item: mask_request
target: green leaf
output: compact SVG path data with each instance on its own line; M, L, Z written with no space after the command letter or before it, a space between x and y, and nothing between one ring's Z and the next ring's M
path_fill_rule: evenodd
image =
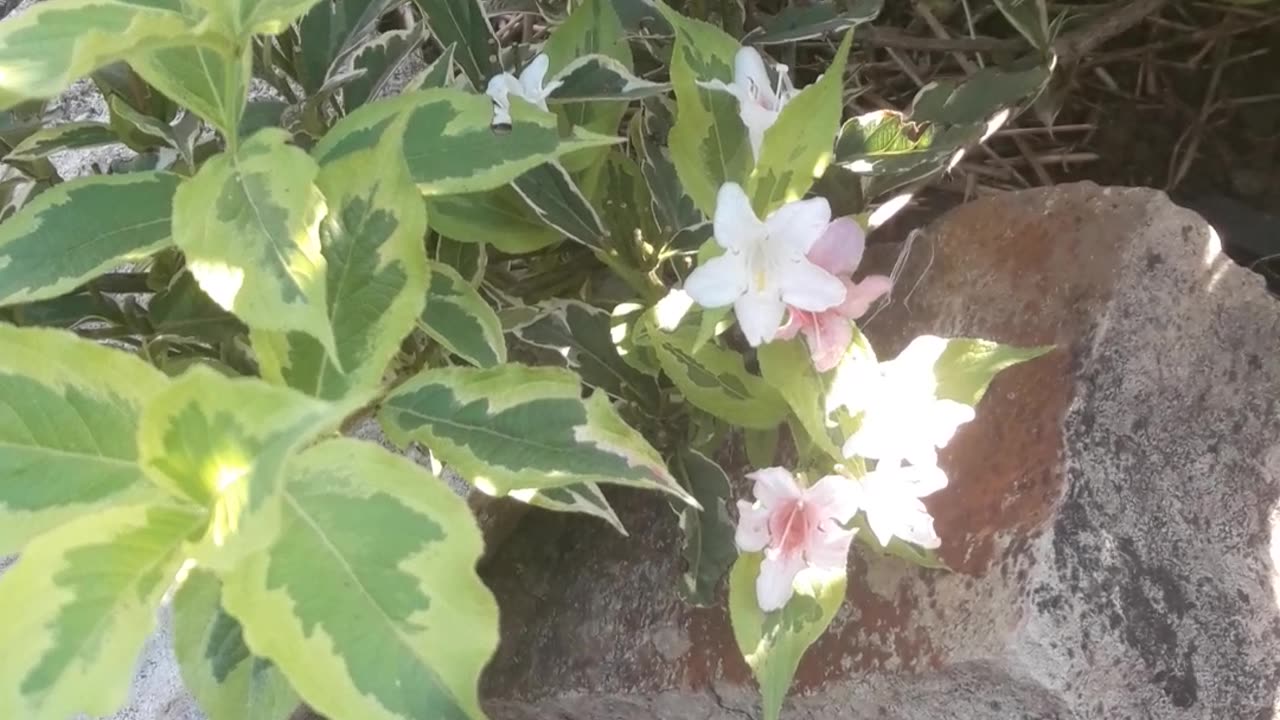
M319 229L326 210L325 199L315 184L319 168L305 152L286 143L288 136L284 130L266 129L251 137L236 153L223 153L207 161L196 176L182 184L174 199L173 238L187 256L189 267L204 291L223 308L237 315L254 329L304 333L318 340L332 355L337 356L333 328L327 313L326 260L322 253Z
M454 81L454 59L455 45L449 45L443 51L439 57L410 80L407 84L403 92L410 92L424 89L443 88L451 87Z
M72 328L89 319L104 319L111 322L122 322L118 305L109 297L101 294L78 293L37 302L17 305L4 309L0 309L0 320L22 327L39 327Z
M852 118L843 124L836 147L836 159L857 174L877 175L904 172L926 163L945 165L956 150L968 141L967 132L960 139L952 130L943 130L940 134L931 124L915 123L896 111L876 111Z
M474 287L478 287L483 279L487 266L488 258L485 245L474 242L461 242L444 237L436 236L431 256L435 261L453 268L467 283Z
M624 536L629 535L596 483L582 483L551 488L516 490L509 492L510 497L540 508L557 512L571 512L589 515L603 519Z
M778 611L763 614L757 601L755 586L763 556L759 553L743 553L735 563L730 575L729 610L735 638L739 648L760 685L764 720L778 720L784 700L802 656L829 626L845 597L846 579L844 571L824 571L809 567L795 578L795 593L785 607Z
M624 361L613 344L611 333L611 314L604 310L575 300L554 300L541 304L537 318L518 328L515 333L521 340L532 345L552 350L562 357L570 368L578 372L586 384L604 391L614 398L631 397L650 406L656 398L658 390L655 380L633 368Z
M696 329L683 327L673 333L650 328L649 333L662 368L692 405L742 428L770 429L781 422L787 413L787 406L778 392L761 378L748 372L740 355L711 343L705 343L695 351Z
M827 396L830 390L831 376L819 374L814 367L808 351L800 337L787 341L773 341L758 348L757 356L763 378L781 394L812 441L838 463L844 459L827 419Z
M312 154L323 164L334 162L342 156L377 144L382 134L393 127L405 137L404 153L411 175L423 194L433 196L489 190L509 183L524 172L570 152L617 143L619 138L606 137L578 129L562 140L554 116L521 102L513 103L511 132L495 133L491 127L493 107L488 97L449 89L429 89L367 104L337 123L318 144Z
M2 160L7 163L29 162L45 158L55 153L68 150L86 148L115 143L119 141L108 125L99 122L74 122L43 128L28 136L8 153Z
M425 39L425 28L420 24L411 29L391 31L382 34L353 51L352 62L353 70L364 73L348 83L343 90L343 106L350 112L382 94L395 73L410 59Z
M383 144L367 151L346 156L322 167L316 181L329 209L318 231L324 260L326 313L337 347L336 363L317 340L301 332L284 333L255 330L252 337L263 377L321 398L334 400L381 385L385 371L422 311L428 287L428 268L423 247L427 219L425 207L400 158L400 137L388 134Z
M729 93L700 86L699 82L718 80L727 83L733 82L734 58L739 47L738 42L713 25L685 17L659 2L657 7L676 29L676 40L672 56L670 74L677 101L677 117L669 139L671 156L685 191L701 211L709 217L713 216L716 196L721 185L728 181L745 185L754 161L748 134L739 115L738 101Z
M168 286L154 295L147 307L148 317L157 334L194 336L203 339L226 340L245 331L243 324L216 304L200 288L190 273L184 271Z
M297 79L310 96L323 86L336 61L344 56L365 37L374 30L379 19L395 0L330 0L314 6L298 23L298 35L301 45L300 51L295 53L294 61Z
M277 35L302 16L320 0L192 0L197 4L206 8L225 28L234 32L238 38L243 41L256 34Z
M289 389L276 387L252 378L228 378L206 367L194 366L151 399L142 414L137 436L142 465L151 479L172 494L209 510L204 536L194 542L191 552L200 563L222 571L274 541L280 524L282 467L300 444L337 425L352 407L325 404Z
M704 219L690 197L684 192L667 144L672 123L671 112L660 99L652 99L645 102L638 123L633 121L632 144L637 147L640 158L640 168L648 186L654 218L665 235L672 236L683 228L701 223Z
M25 100L53 97L76 79L135 51L170 45L185 45L198 41L189 31L196 22L185 15L183 4L175 0L53 0L40 3L0 23L0 109L14 106Z
M247 46L238 51L229 45L189 45L163 48L136 54L130 60L132 67L148 82L170 98L199 115L234 143L245 108L252 68L251 48Z
M1035 48L1043 53L1051 49L1051 42L1048 15L1045 0L994 0L994 4L1009 21Z
M937 397L974 406L978 404L995 375L1008 367L1035 359L1052 351L1054 346L1023 348L1004 345L982 339L954 338L947 340L934 365L934 374L937 384Z
M0 324L0 457L0 556L12 553L32 537L79 516L97 513L113 505L132 503L162 496L147 479L139 462L135 436L142 407L167 385L166 377L142 361L120 350L101 346L62 331L42 329L20 329Z
M425 306L417 323L420 328L452 353L479 367L493 367L506 362L507 354L501 323L493 309L487 304L474 287L450 266L431 262L431 281Z
M562 241L564 236L561 232L541 221L514 188L508 186L486 192L431 197L427 201L431 227L443 236L463 244L481 244L490 245L504 253L517 255L535 252Z
M690 496L674 481L658 454L641 435L623 422L601 392L583 400L579 376L566 369L509 364L490 369L444 368L425 371L395 391L384 403L379 417L389 436L399 444L417 441L483 491L499 496L520 489L542 489L589 482L608 483L663 490L691 502Z
M604 242L607 233L598 214L565 169L557 163L547 163L527 172L515 179L512 186L525 202L544 223L557 230L569 239L594 250L605 251Z
M813 39L848 30L875 19L882 9L885 0L855 0L851 3L827 0L811 3L791 5L772 17L762 22L759 29L749 34L744 40L757 45L778 44Z
M67 292L116 265L142 259L171 243L171 204L181 178L167 173L151 171L128 174L79 178L47 189L0 226L0 306L55 297Z
M433 35L441 46L455 46L455 60L476 88L485 88L489 79L501 71L495 62L499 46L488 20L483 4L478 0L414 0L420 9Z
M946 80L931 82L919 91L913 101L910 117L915 122L927 121L948 125L967 125L984 124L1001 111L1029 100L1038 95L1049 80L1051 68L1044 65L1035 65L1024 69L1002 69L994 66L983 68L962 81Z
M732 493L728 476L718 464L696 450L685 448L678 452L672 465L673 471L702 507L677 507L680 527L684 537L682 548L685 566L680 589L685 601L698 606L709 606L715 603L715 593L720 581L738 556L735 540L735 525L728 512L728 506Z
M559 71L550 81L562 83L549 95L548 102L556 103L642 99L667 92L671 88L664 84L651 82L637 77L622 63L605 55L586 55L578 58Z
M96 717L115 713L125 702L136 659L155 621L155 612L183 562L182 546L189 534L199 528L202 518L196 511L160 506L112 507L75 520L27 544L18 563L0 578L0 612L6 621L0 625L0 701L0 717L28 720L62 720L82 712Z
M753 205L762 218L786 202L802 199L831 161L835 135L839 131L843 107L843 78L852 38L852 32L846 34L832 62L818 81L805 88L783 108L776 122L765 132L760 154L750 180Z
M225 577L222 600L227 610L240 620L249 648L275 663L310 706L329 717L369 720L458 718L483 719L477 696L477 678L498 644L497 605L474 571L484 543L464 501L413 462L367 443L338 438L305 451L290 465L280 540Z
M211 573L202 569L191 572L174 596L173 605L174 627L174 648L180 667L184 688L194 696L209 720L281 720L288 717L298 706L299 698L282 674L269 661L253 656L244 641L240 624L220 606L221 582Z

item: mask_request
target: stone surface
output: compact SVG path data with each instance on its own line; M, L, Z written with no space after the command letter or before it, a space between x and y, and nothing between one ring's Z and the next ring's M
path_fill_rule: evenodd
M914 335L981 336L1021 345L1056 344L1053 354L1003 373L942 458L952 486L927 499L945 542L941 552L956 572L925 571L857 550L851 560L849 600L801 666L788 719L887 718L895 720L1189 718L1275 718L1280 680L1280 621L1273 542L1280 488L1280 308L1257 277L1226 259L1210 226L1158 192L1081 184L991 197L954 210L914 239L891 304L866 324L881 356L892 356ZM532 512L483 570L502 603L503 644L483 683L494 720L721 720L758 717L754 688L735 648L723 608L687 609L674 594L679 571L675 522L660 497L622 491L612 495L630 540L586 519ZM886 271L894 257L874 258Z

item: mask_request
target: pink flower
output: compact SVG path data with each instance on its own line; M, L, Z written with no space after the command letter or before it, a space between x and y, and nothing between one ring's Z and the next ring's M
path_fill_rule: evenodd
M852 217L842 217L830 223L822 235L808 252L807 259L815 265L840 278L846 289L845 301L825 311L811 312L791 306L789 320L775 335L775 339L788 340L795 337L797 333L803 333L816 369L820 372L826 372L838 365L852 341L851 321L865 314L873 302L890 290L890 279L882 275L871 275L856 284L849 278L859 265L865 248L865 232Z
M854 531L841 527L856 514L857 487L848 479L838 476L826 476L810 488L801 488L789 470L776 467L759 470L747 476L754 480L755 504L738 501L739 522L735 537L738 547L745 552L765 552L756 585L757 601L764 612L782 609L793 594L793 583L798 573L807 568L844 570Z

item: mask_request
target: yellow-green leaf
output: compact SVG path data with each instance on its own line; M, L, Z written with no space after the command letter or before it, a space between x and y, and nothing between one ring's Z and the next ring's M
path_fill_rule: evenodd
M61 183L37 196L17 213L0 225L0 306L58 297L120 263L140 260L171 243L171 205L180 177L164 172L141 172L118 175L87 177Z
M257 330L297 331L312 336L337 358L333 330L326 309L326 260L321 251L319 228L326 213L325 199L315 184L319 168L304 151L288 144L284 130L266 129L251 137L237 152L218 155L206 162L197 175L180 186L174 199L173 238L186 255L190 269L204 291L219 304Z
M225 577L222 603L240 622L252 652L272 660L311 706L328 717L367 720L483 719L477 696L478 676L498 644L497 606L474 570L484 542L464 501L415 463L367 443L340 438L319 445L299 455L289 467L282 530L277 542Z
M786 416L787 406L778 392L761 378L747 371L741 355L709 342L698 345L696 328L682 327L673 332L666 332L650 327L649 334L663 370L693 405L726 421L745 428L767 429L777 426Z
M499 47L481 0L415 0L434 36L442 47L455 47L454 60L466 75L474 87L483 89L490 78L500 72L495 60L499 51Z
M503 495L516 490L548 488L587 482L609 483L662 490L692 502L691 498L672 477L656 451L619 417L602 392L583 399L579 377L566 369L508 364L485 370L448 368L426 370L399 388L383 402L380 419L390 438L401 444L416 440L469 481L490 494Z
M29 543L17 564L0 578L0 648L0 717L27 720L63 720L81 712L97 717L114 713L125 701L137 656L153 626L157 608L184 561L182 547L188 535L199 528L202 518L198 510L159 506L128 506L108 509L77 519Z
M272 543L279 529L282 468L298 446L337 425L351 406L337 406L251 378L228 378L206 367L194 366L152 399L143 412L138 431L138 441L142 464L151 479L174 495L208 510L208 523L202 538L196 540L192 553L202 564L226 570L248 554Z
M500 321L493 309L488 305L473 286L451 267L440 263L431 262L431 281L426 303L418 323L420 328L452 353L479 367L492 367L506 362L507 351Z
M299 698L283 675L270 661L252 655L244 641L240 623L222 608L220 603L221 583L211 572L194 569L175 594L173 602L174 648L180 667L184 688L194 696L209 720L284 720L298 707Z
M843 461L843 455L836 440L832 436L833 424L828 422L826 400L830 390L832 377L818 373L802 340L796 337L788 341L775 340L760 347L757 354L763 379L776 389L791 408L797 419L816 446L825 452L835 461Z
M23 329L0 325L0 556L14 552L34 536L79 516L100 512L114 505L134 503L164 495L148 480L139 462L135 437L143 406L167 385L166 377L142 361L120 350L104 347L59 330Z
M255 329L252 338L263 377L321 398L336 400L355 390L368 390L381 384L385 370L422 311L428 288L428 268L423 245L427 219L425 207L400 158L400 136L390 133L382 144L324 165L316 181L326 200L328 214L320 226L321 251L324 259L328 324L332 325L340 368L315 338L300 332L283 333Z
M524 254L538 251L563 240L561 232L541 221L529 206L513 187L505 186L486 192L438 196L427 199L431 227L441 235L461 243L483 243L509 254Z
M203 118L234 142L246 104L252 68L251 46L247 45L239 50L229 43L211 43L207 45L188 45L162 48L134 54L129 64L149 83L166 95Z
M305 14L318 0L194 0L195 4L205 7L222 28L234 32L239 41L244 41L254 34L276 35L285 30L292 22Z

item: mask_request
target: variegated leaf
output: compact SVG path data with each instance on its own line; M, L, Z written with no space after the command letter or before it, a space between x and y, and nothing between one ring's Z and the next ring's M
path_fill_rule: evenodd
M284 720L297 708L300 700L288 682L271 662L253 655L245 644L240 623L223 609L220 602L221 584L215 575L205 570L193 570L173 597L174 650L180 667L184 688L193 695L209 720Z
M302 452L289 466L280 540L225 577L222 603L241 622L249 648L276 664L311 707L329 717L368 720L483 720L476 691L480 673L498 644L497 604L474 571L484 543L465 502L415 463L367 443L338 438Z
M28 136L8 153L2 160L7 163L29 162L47 157L58 152L75 149L81 149L119 142L109 126L99 122L74 122L43 128Z
M357 44L374 30L379 19L396 0L331 0L314 5L298 23L297 32L301 49L293 54L296 78L310 96L319 90L339 59L351 52Z
M510 497L540 508L557 512L571 512L590 515L603 519L625 537L628 533L596 483L583 483L551 488L510 491Z
M182 547L188 535L197 530L204 519L197 509L142 505L110 508L75 520L30 542L16 565L0 577L0 648L0 717L27 720L64 720L82 711L96 717L115 713L125 701L136 658L155 622L155 612L183 562Z
M580 377L566 369L509 364L490 369L444 368L427 370L400 387L385 400L379 417L390 438L401 444L417 441L483 491L502 496L514 490L541 489L590 482L607 483L660 489L691 502L691 497L674 481L658 454L639 433L625 424L601 392L583 400Z
M761 612L755 589L763 556L759 553L745 553L738 558L730 574L729 593L729 610L735 638L741 652L759 683L765 720L779 720L783 703L803 654L822 634L831 623L844 600L847 583L844 567L834 571L810 567L801 571L794 581L795 593L782 610L767 613Z
M304 15L318 0L190 0L197 5L204 7L226 29L232 31L243 41L255 34L276 35L283 31L293 22Z
M423 331L454 354L479 367L493 367L506 362L507 351L500 321L492 308L487 304L474 287L450 266L432 261L430 286L418 325Z
M757 213L764 217L785 203L802 199L831 161L835 135L839 131L843 107L843 76L852 40L852 33L847 33L833 60L819 80L805 88L784 107L773 125L765 132L760 154L750 178L750 194Z
M276 387L252 378L228 378L206 367L194 366L151 399L142 414L137 436L141 462L149 477L168 492L208 510L208 523L203 536L193 544L192 553L201 563L222 571L236 565L243 557L272 543L280 527L282 467L299 445L336 426L354 405L339 406L321 402L288 389Z
M320 225L319 237L325 264L327 315L337 346L337 363L312 336L298 332L284 333L256 330L251 335L263 377L324 399L336 400L353 392L380 386L385 370L422 310L428 287L428 270L423 245L426 228L426 209L400 158L400 137L389 133L380 146L324 165L316 181L325 198L329 213Z
M451 267L471 286L478 287L483 279L488 261L488 255L484 244L476 242L461 242L442 236L436 236L430 257L438 263Z
M843 438L834 437L827 415L827 398L831 389L831 376L817 373L803 339L795 338L788 341L775 340L760 347L757 356L763 378L780 393L813 443L833 460L838 462L845 459L839 445Z
M567 171L559 163L550 162L533 169L516 178L512 186L525 202L543 222L559 231L568 238L593 250L604 251L607 233L599 216Z
M420 47L425 38L425 27L420 24L410 29L391 31L379 35L353 51L352 66L354 70L362 73L343 87L343 105L349 112L382 95L389 81Z
M512 104L512 131L498 134L491 129L493 106L488 97L449 89L432 89L410 93L368 104L337 123L317 145L312 154L323 164L334 162L345 155L375 146L383 133L394 127L405 135L404 156L412 176L423 194L432 196L488 190L505 185L523 173L550 160L578 150L612 144L621 140L577 129L568 138L561 138L555 117L521 101Z
M204 45L188 45L162 48L135 54L130 60L131 66L149 83L211 124L233 143L237 140L241 119L245 109L252 68L250 45L238 49L229 42L211 43Z
M669 135L673 121L670 110L659 97L643 102L643 112L632 121L631 139L640 156L640 168L648 186L654 218L662 232L667 236L672 236L681 229L703 222L704 218L690 198L683 190L668 147Z
M961 81L947 79L930 83L921 89L914 98L909 116L913 121L937 123L943 125L984 125L1003 110L1016 106L1033 98L1041 92L1050 78L1052 67L1044 65L1035 65L1027 68L1007 69L992 66L984 68Z
M523 342L555 351L573 369L579 373L585 383L606 392L616 398L628 397L647 404L653 403L657 396L658 389L654 378L644 375L628 364L620 357L612 341L610 313L582 302L567 300L544 302L536 319L518 328L515 333Z
M674 506L683 536L682 555L685 561L685 567L682 577L681 592L687 602L701 607L714 604L719 583L738 556L735 540L735 525L728 511L728 507L732 499L732 492L728 476L718 464L703 454L685 447L677 453L671 466L677 477L697 500L702 507Z
M223 153L207 161L196 176L182 184L174 198L173 239L186 255L190 269L204 291L223 308L231 311L255 329L304 333L318 340L332 355L337 356L332 325L327 313L326 260L322 252L318 229L326 213L325 199L315 184L319 168L301 149L287 144L288 133L277 128L259 131L234 153Z
M414 0L420 9L433 35L441 46L455 46L454 59L475 88L485 88L490 78L502 71L495 62L499 47L481 0Z
M411 92L420 90L452 87L455 79L454 64L454 54L456 46L451 44L444 49L440 56L411 79L406 85L403 92Z
M0 306L55 297L71 290L115 265L144 258L171 243L172 202L181 178L167 173L151 171L118 175L78 178L45 191L0 225Z
M707 217L713 216L716 196L721 185L727 182L745 184L754 162L752 150L746 128L739 115L738 101L730 93L705 87L699 84L716 80L730 84L733 80L734 59L739 47L737 41L713 25L685 17L658 1L657 7L675 28L676 40L672 56L670 74L677 101L677 116L669 137L671 156L685 191Z
M693 405L726 421L745 428L769 429L780 423L787 413L787 406L775 389L758 376L748 372L740 354L724 349L712 342L698 343L696 327L683 327L670 333L651 327L648 332L663 370Z
M132 52L157 47L189 44L198 40L188 32L197 20L187 17L181 0L46 0L0 23L0 109L11 107L24 100L52 97L76 79Z
M486 192L438 196L427 199L431 227L441 235L460 243L490 245L504 253L516 255L535 252L562 241L564 237L561 232L541 221L513 187L506 186Z
M762 22L760 27L744 38L744 42L761 45L778 44L812 39L847 30L875 19L882 9L885 0L854 0L850 2L837 2L833 0L820 0L816 2L792 5Z
M168 384L165 377L142 361L120 350L104 347L62 331L41 329L20 329L0 324L0 451L0 556L13 552L30 538L80 515L96 513L112 505L138 502L163 495L148 481L139 462L135 436L142 407Z
M669 85L644 80L635 76L620 62L604 55L587 55L578 58L559 71L551 81L561 83L550 95L549 101L562 103L591 101L636 100L664 93L670 90Z

